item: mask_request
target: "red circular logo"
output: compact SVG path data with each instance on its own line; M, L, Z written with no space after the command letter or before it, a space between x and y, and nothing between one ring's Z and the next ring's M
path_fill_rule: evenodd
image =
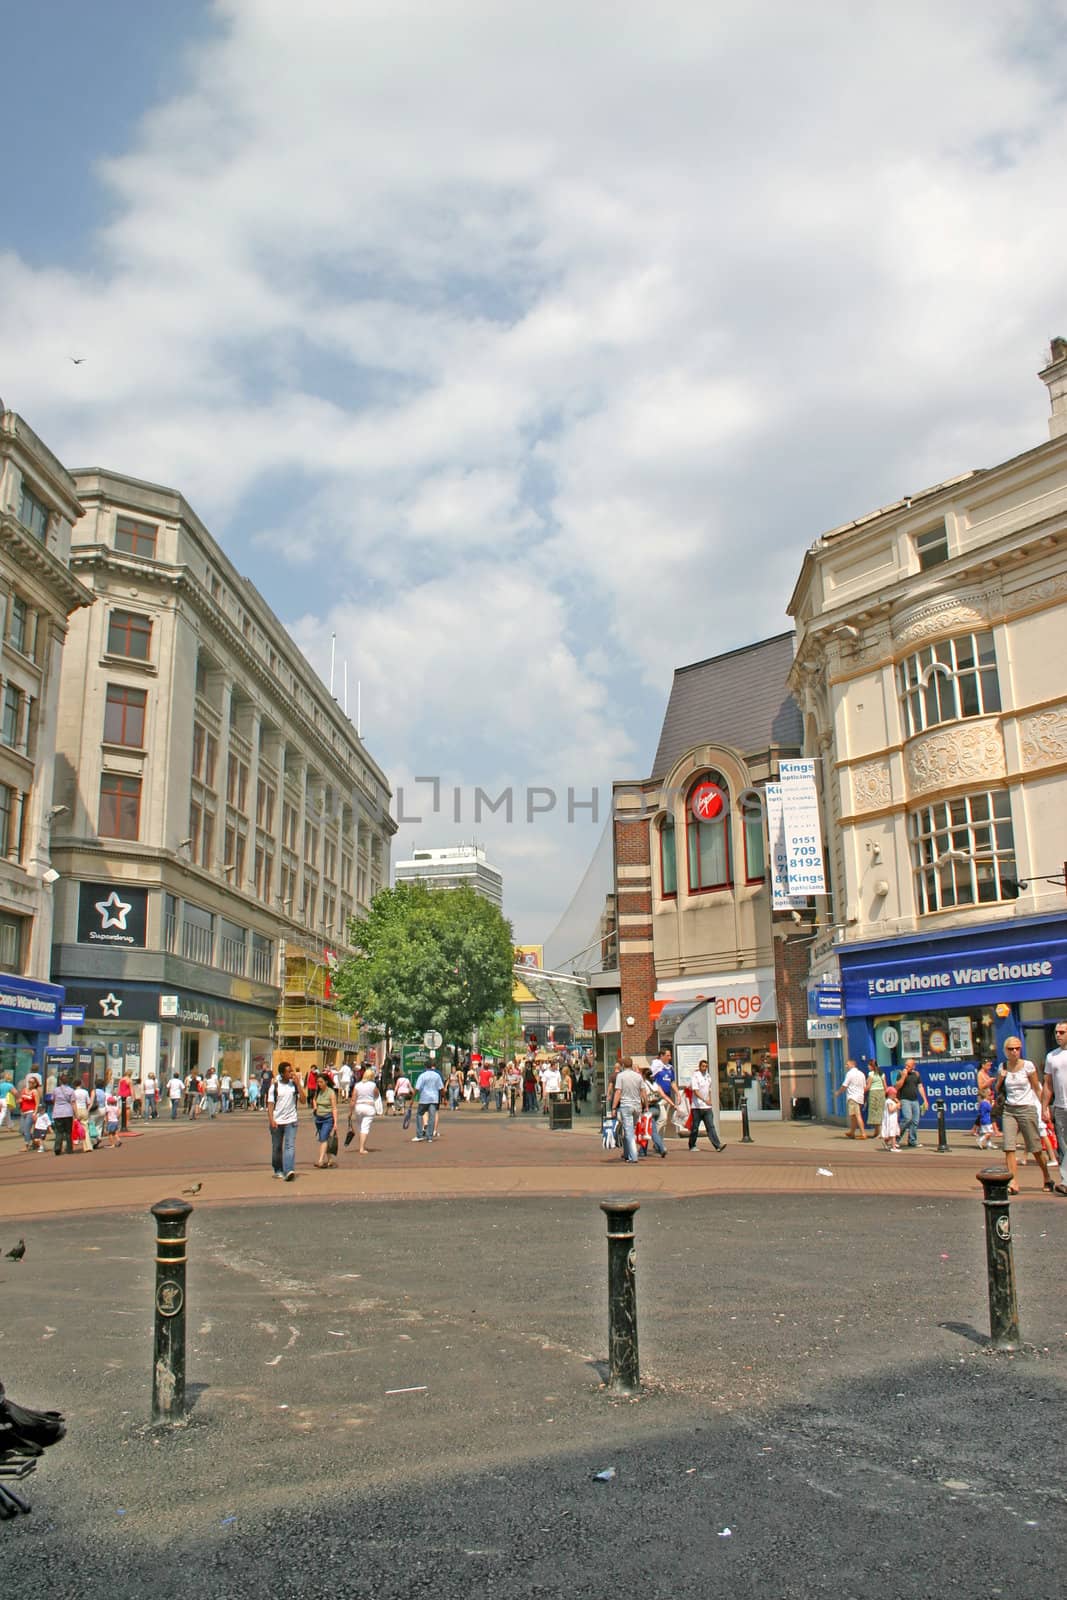
M690 805L692 813L699 822L712 821L721 815L725 806L725 798L722 791L715 783L703 782L696 787L691 796Z

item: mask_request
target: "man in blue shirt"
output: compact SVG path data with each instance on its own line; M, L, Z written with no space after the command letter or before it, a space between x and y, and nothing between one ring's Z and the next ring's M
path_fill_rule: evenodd
M673 1104L677 1102L676 1079L671 1059L671 1050L665 1047L660 1053L659 1059L653 1064L652 1071L653 1080L662 1092Z
M431 1142L435 1133L437 1112L443 1087L443 1079L434 1066L430 1064L419 1076L415 1085L417 1102L416 1123L417 1131L413 1142Z

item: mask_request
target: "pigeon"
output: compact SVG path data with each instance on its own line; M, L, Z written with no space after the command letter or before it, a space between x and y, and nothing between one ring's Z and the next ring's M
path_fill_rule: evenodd
M202 1188L202 1182L197 1182L192 1186L183 1190L182 1193L186 1195L192 1195L194 1196L200 1192Z
M78 358L71 356L67 358L75 365L83 364L86 358Z
M7 1258L14 1261L20 1261L24 1256L26 1251L26 1247L24 1239L20 1238L16 1246L11 1249L7 1252Z

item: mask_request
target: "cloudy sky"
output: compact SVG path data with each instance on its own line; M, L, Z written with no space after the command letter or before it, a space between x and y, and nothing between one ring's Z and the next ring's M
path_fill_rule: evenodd
M804 548L825 528L968 467L989 464L1046 438L1047 394L1034 377L1050 335L1066 332L1067 6L1063 0L904 0L892 7L719 0L235 0L144 7L140 0L42 0L5 16L5 175L0 257L0 391L70 466L100 464L179 487L326 676L331 632L361 689L366 743L423 821L403 827L394 852L478 835L502 870L517 938L543 938L568 902L601 834L587 810L568 823L565 799L648 771L673 667L778 631ZM474 792L511 785L516 817L474 820ZM531 786L559 793L556 812L524 821ZM441 777L438 816L415 775Z

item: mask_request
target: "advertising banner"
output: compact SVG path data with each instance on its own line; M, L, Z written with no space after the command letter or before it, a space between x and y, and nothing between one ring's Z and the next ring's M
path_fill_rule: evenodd
M527 967L535 971L543 970L543 946L539 944L521 944L514 947L514 966L519 967ZM513 1003L518 1004L536 1004L536 998L529 988L516 977L513 988Z
M770 866L773 910L785 910L798 909L806 903L806 896L790 894L788 863L783 802L781 784L768 782L765 786L765 790L768 836L768 854Z
M822 855L822 839L815 780L815 761L810 759L782 760L779 771L784 825L788 887L790 895L823 895L827 894Z

